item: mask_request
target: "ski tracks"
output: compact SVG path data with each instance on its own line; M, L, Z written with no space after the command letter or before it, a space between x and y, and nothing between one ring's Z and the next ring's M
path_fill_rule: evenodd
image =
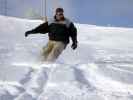
M50 71L52 70L46 67L42 67L38 69L33 71L30 75L31 78L25 83L24 82L24 87L25 91L15 98L14 100L38 100L39 96L43 93L41 92L44 92L44 89L47 84L47 83L49 79L50 74L49 76L50 72L51 73Z

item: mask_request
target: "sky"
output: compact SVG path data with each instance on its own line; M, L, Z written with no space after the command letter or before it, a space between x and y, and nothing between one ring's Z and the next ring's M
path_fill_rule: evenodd
M51 17L55 14L53 12L53 8L59 7L63 7L65 10L65 16L75 22L85 24L91 24L105 26L109 26L128 27L133 27L133 0L47 0L47 14L50 18ZM41 5L42 0L7 0L7 11L8 11L7 15L19 17L28 17L26 16L31 10L31 9L36 12L37 12L42 15L42 13L44 10L42 12L42 3ZM5 4L1 3L2 2L6 1L4 0L0 0L0 7L0 14L3 14L4 10L3 8Z

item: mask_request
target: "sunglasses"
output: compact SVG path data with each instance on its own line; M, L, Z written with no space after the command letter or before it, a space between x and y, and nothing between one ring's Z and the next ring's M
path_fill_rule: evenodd
M63 16L65 14L62 13L58 14L58 13L55 15L59 16Z

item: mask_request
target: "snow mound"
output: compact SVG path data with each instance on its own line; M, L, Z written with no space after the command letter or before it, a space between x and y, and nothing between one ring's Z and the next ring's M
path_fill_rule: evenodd
M41 53L42 47L46 45L48 39L47 35L37 34L31 35L27 38L24 37L24 32L31 29L44 22L37 20L30 20L14 18L10 17L0 16L0 22L1 20L0 29L0 36L1 34L0 43L0 100L132 100L133 98L133 61L133 33L133 29L131 28L102 27L93 25L79 24L75 24L78 30L78 48L74 51L70 48L69 44L66 49L56 62L51 64L41 62Z

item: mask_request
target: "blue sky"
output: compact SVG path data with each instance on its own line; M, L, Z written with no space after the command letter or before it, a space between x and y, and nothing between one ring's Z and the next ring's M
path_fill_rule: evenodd
M133 0L82 0L82 2L77 2L76 6L77 7L73 9L73 12L75 12L75 15L80 15L78 16L74 16L77 18L75 19L81 22L79 23L88 23L102 25L107 25L109 24L115 26L127 26L132 27L133 25ZM75 1L77 0L73 0Z
M113 26L132 27L133 27L133 0L47 0L48 2L48 16L52 17L51 16L53 15L52 10L53 10L52 8L56 5L63 7L65 10L65 15L75 22L88 24L92 24L105 26L109 25ZM7 0L8 2L8 6L9 10L8 11L8 15L22 17L24 17L25 13L29 8L33 8L35 11L40 12L41 8L41 0ZM0 0L1 1L3 0Z

